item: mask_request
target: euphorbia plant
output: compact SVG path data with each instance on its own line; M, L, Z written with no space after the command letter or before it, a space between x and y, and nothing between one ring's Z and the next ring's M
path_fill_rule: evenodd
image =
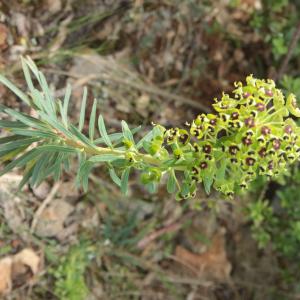
M129 174L133 168L141 172L141 182L153 191L163 176L167 176L167 190L171 193L176 193L178 199L193 197L196 192L198 183L202 183L206 192L210 193L211 187L228 196L232 195L238 187L245 188L259 174L271 177L284 172L288 165L299 159L300 151L299 128L291 117L300 117L300 111L297 107L295 97L292 93L286 99L280 90L276 88L272 80L260 80L248 75L244 84L237 82L231 96L224 93L220 101L215 99L215 114L201 114L193 121L185 124L184 128L166 128L160 125L154 125L153 129L138 141L134 135L140 128L130 129L125 121L122 121L122 132L118 133L108 134L102 116L97 117L97 100L94 101L89 119L89 128L87 136L83 132L88 91L84 91L79 121L75 124L71 123L68 117L68 106L72 90L68 85L63 101L55 98L49 88L44 76L31 59L22 59L23 70L29 91L25 94L4 77L0 75L0 81L36 112L34 117L3 106L0 107L1 112L8 115L12 120L0 120L0 127L6 130L8 134L0 139L0 159L4 165L0 175L10 171L15 167L26 167L21 186L28 182L34 186L51 175L58 181L63 169L67 170L72 157L78 157L77 183L87 189L89 174L93 168L100 164L105 164L113 181L126 193ZM34 87L32 75L39 85L39 88ZM95 133L98 126L98 135Z

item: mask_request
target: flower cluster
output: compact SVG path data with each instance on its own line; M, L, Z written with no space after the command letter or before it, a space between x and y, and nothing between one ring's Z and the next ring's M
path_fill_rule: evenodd
M165 148L172 150L174 160L171 166L176 170L184 170L184 178L182 187L178 194L179 199L194 196L196 183L203 182L206 192L210 191L211 186L230 197L238 187L245 188L258 174L270 177L276 176L284 171L288 165L298 159L300 154L300 142L298 138L300 130L289 114L299 118L299 110L296 106L296 101L294 95L290 95L286 101L281 91L275 87L274 80L260 80L248 75L245 86L240 82L236 83L232 96L224 93L220 101L216 100L213 106L217 114L201 114L190 124L186 123L188 129L171 128L164 132Z

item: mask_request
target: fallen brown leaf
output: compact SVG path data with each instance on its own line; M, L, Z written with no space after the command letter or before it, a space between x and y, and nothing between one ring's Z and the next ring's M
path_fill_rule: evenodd
M206 252L201 254L197 254L193 253L181 246L177 246L175 255L178 261L187 266L196 272L198 276L202 277L206 279L213 279L223 281L229 279L230 272L232 267L228 260L225 248L225 242L224 231L216 233L213 237L211 245Z
M13 286L21 286L26 283L29 282L38 271L39 270L40 260L39 256L31 249L28 248L23 250L14 256L11 271L11 276L13 284Z
M41 261L40 257L33 250L29 248L25 248L20 252L13 256L8 256L0 260L0 295L3 295L9 293L13 287L20 286L27 283L31 281L34 275L36 275L39 270Z
M11 290L12 285L11 274L12 259L9 257L7 257L0 260L0 295L3 295L9 293Z

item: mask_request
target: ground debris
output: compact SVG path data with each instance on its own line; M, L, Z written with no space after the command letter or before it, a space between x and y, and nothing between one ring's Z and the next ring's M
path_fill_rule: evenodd
M41 260L40 256L31 248L26 248L21 251L15 255L5 257L0 260L0 295L3 295L9 293L13 287L19 287L25 284L32 284L34 281L34 277L38 272L40 268Z
M179 262L189 267L193 271L200 277L204 279L212 279L222 281L228 281L232 267L227 257L225 246L225 239L224 235L225 231L221 230L221 231L216 233L212 238L211 244L207 251L200 254L196 254L192 252L181 246L177 246L176 249L175 254Z

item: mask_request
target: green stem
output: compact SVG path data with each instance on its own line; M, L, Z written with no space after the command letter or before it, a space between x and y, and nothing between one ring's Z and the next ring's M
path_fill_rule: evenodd
M98 155L109 154L126 157L126 153L128 153L128 150L118 150L110 148L98 147L91 147L85 144L84 146L81 142L80 142L68 139L69 138L64 138L65 143L68 145L84 151L86 154L91 155ZM151 165L158 166L162 165L162 161L148 154L137 152L134 151L134 153L139 160Z

